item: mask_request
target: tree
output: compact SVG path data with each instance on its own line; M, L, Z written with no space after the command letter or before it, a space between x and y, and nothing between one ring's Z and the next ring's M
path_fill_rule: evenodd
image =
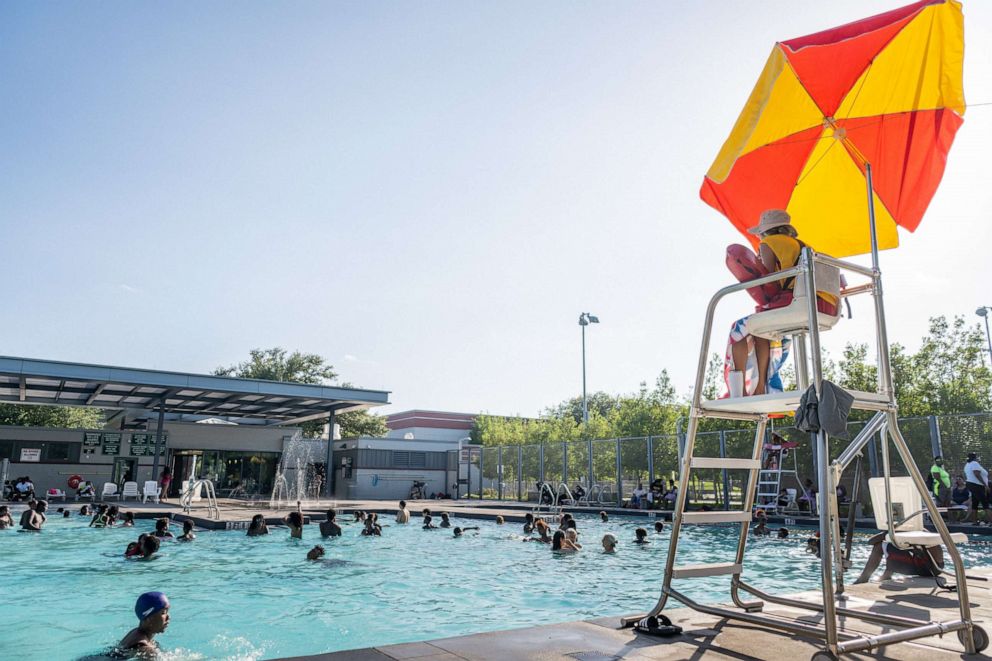
M311 384L334 385L338 375L321 355L296 351L290 353L279 347L267 349L252 349L248 360L231 366L217 368L213 373L222 376ZM336 421L340 425L342 437L371 436L384 436L388 430L384 419L367 411L353 411L336 416ZM316 437L322 433L324 421L316 420L302 423L301 427L305 436ZM342 384L342 387L355 387L350 384Z
M0 404L0 425L42 427L76 429L98 429L103 427L105 423L105 415L101 409L63 406L32 406L12 404Z

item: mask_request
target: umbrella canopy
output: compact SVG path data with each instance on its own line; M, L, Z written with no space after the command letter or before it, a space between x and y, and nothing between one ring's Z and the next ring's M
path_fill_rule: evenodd
M963 84L963 19L960 3L954 0L924 0L905 7L818 33L776 44L744 109L705 178L700 193L703 200L726 216L752 243L757 240L745 231L758 223L760 212L771 207L788 210L802 239L818 250L841 258L870 251L865 163L871 163L879 248L898 246L897 225L915 231L943 175L947 154L965 111Z

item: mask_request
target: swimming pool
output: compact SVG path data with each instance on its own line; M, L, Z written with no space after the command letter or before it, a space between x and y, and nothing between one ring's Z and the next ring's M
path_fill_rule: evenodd
M456 540L450 530L422 531L417 517L408 527L392 524L391 517L380 517L386 527L381 538L361 538L359 523L343 523L344 537L321 541L317 525L306 526L303 541L291 540L285 528L274 528L269 536L248 538L243 531L200 532L192 544L164 542L159 557L149 562L126 561L121 555L127 543L154 526L151 520L138 520L136 528L89 529L85 517L59 518L53 512L42 534L0 531L0 657L45 660L74 659L109 649L136 623L132 608L137 594L151 590L165 591L172 603L172 624L158 639L168 659L259 659L308 654L643 611L656 602L669 534L650 535L651 545L633 545L635 527L654 525L650 519L578 519L585 550L573 555L554 555L545 544L520 543L521 525L452 518L454 525L480 525L481 530ZM818 561L803 551L805 530L790 540L752 539L745 576L758 587L785 594L818 586ZM737 527L691 526L684 528L680 565L729 559L736 542ZM728 576L680 582L687 594L702 601L728 601ZM961 547L969 566L992 564L992 547L983 545ZM611 531L621 540L617 555L602 555L599 539ZM306 562L305 553L318 542L328 550L323 562ZM860 569L868 552L862 540L855 548L855 567Z

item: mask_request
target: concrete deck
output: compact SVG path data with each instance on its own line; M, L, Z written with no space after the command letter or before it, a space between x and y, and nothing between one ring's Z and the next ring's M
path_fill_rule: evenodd
M468 660L475 661L537 660L588 661L681 659L780 659L794 661L809 659L821 648L817 641L762 627L722 619L681 608L665 612L684 631L682 635L669 638L654 638L621 628L619 617L469 635L443 639L384 646L292 658L282 661L386 661L397 660L442 661ZM917 619L943 621L959 619L955 594L936 590L932 580L914 578L904 580L848 586L846 607ZM879 658L912 661L992 658L985 654L965 655L955 633L940 638L932 637L888 646L874 652L849 655L844 658ZM992 584L975 581L968 584L973 620L989 631L992 614ZM815 625L821 617L808 611L766 604L764 613L799 618ZM843 630L860 634L880 633L883 628L852 618L842 620ZM817 601L819 593L809 592L794 596L804 600ZM992 576L992 567L972 572L976 575Z

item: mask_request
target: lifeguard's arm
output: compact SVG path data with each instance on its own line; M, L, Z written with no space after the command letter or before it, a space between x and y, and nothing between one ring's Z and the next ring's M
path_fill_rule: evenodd
M771 273L781 270L773 251L765 244L763 243L759 245L759 258L762 264L770 274Z

